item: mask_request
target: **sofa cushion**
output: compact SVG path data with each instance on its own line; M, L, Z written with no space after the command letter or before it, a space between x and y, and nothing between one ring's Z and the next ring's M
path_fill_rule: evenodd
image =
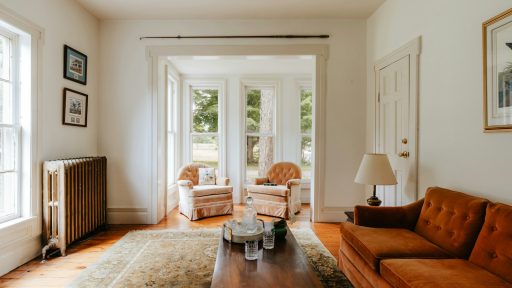
M496 203L490 203L487 208L485 221L470 257L470 261L482 267L512 283L512 206Z
M226 194L231 193L233 189L232 186L209 185L198 185L193 187L190 191L190 196L195 197L200 197L208 195Z
M459 259L389 259L382 261L380 269L382 277L394 287L430 287L434 288L475 287L512 287L512 285L501 278L474 264L466 260Z
M442 249L428 241L412 231L407 229L389 228L373 228L354 225L347 222L341 223L341 233L343 240L352 246L368 264L373 269L378 272L380 260L392 258L450 258L450 255Z
M256 193L273 195L280 196L285 196L289 195L289 189L284 185L271 186L257 185L248 185L246 190L250 193Z
M488 203L488 200L471 196L461 193L437 187L427 189L424 203L415 230L418 234L447 251L453 255L460 258L468 258L484 221L486 207Z

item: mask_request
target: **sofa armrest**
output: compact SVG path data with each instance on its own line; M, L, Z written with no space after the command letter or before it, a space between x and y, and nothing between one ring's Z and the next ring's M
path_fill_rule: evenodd
M191 188L193 187L193 185L192 181L188 180L178 180L177 184L180 186L185 186Z
M420 200L405 206L397 207L383 207L361 206L356 206L354 212L354 223L357 225L378 228L403 228L413 230L415 227L423 205L424 199Z
M291 179L287 181L286 185L288 189L291 189L292 186L300 185L301 184L301 180L299 179Z
M261 185L265 183L268 183L269 181L269 179L265 177L263 178L257 178L253 179L252 184L255 185Z
M230 183L230 179L226 177L217 177L216 180L216 185L223 186L228 186Z

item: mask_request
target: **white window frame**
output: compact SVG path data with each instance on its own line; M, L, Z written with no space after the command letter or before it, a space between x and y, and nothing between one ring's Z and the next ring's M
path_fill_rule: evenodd
M19 76L19 48L20 50L18 36L14 33L0 27L0 34L9 39L10 49L10 61L9 68L10 80L0 78L0 82L9 83L11 86L12 110L11 114L12 120L12 124L0 124L0 127L13 128L15 134L15 138L17 142L14 149L15 157L14 156L15 161L13 170L0 171L0 174L9 173L16 173L17 180L15 184L16 188L15 195L15 207L14 212L0 217L0 224L4 223L17 218L21 217L22 200L21 189L22 182L21 169L21 132L19 106L20 101Z
M303 137L308 136L312 139L312 144L313 142L314 132L313 134L314 122L311 133L303 133L301 129L301 102L300 97L302 89L308 89L312 91L314 100L314 91L313 86L311 80L296 80L296 94L299 98L298 103L298 112L299 110L298 117L298 141L297 148L298 146L297 152L298 150L297 159L297 164L298 162L300 167L302 159L302 154L302 149L301 145ZM304 189L309 187L311 180L314 176L313 169L312 174L310 179L302 179L301 182ZM314 150L314 147L312 147L312 154ZM312 112L314 114L314 106Z
M168 94L167 113L167 140L168 146L167 153L173 153L173 159L172 163L169 163L169 155L167 161L167 170L172 166L172 173L167 172L168 178L167 182L168 190L172 185L176 184L177 171L179 168L179 147L178 122L179 116L177 115L178 111L178 107L179 87L179 79L177 79L172 75L168 75L167 84ZM174 145L170 146L169 143L172 136L173 138Z
M250 184L250 180L247 179L247 136L269 136L270 134L263 135L260 133L248 133L246 125L247 95L248 90L259 89L263 87L267 88L270 87L274 89L273 107L274 105L273 114L273 130L271 134L273 138L273 156L274 162L278 162L281 155L280 151L278 151L278 147L280 147L280 133L279 129L280 120L277 113L280 108L279 102L280 96L280 89L281 85L280 81L272 80L242 80L240 85L242 98L241 108L241 137L242 149L240 149L242 154L241 157L241 186L241 191L245 191L246 184Z
M184 118L184 131L185 135L184 155L186 155L186 162L192 163L193 159L193 150L192 146L193 142L193 136L201 135L204 136L216 136L218 140L218 168L217 168L219 176L226 175L226 150L225 146L226 140L226 120L226 109L225 105L226 93L226 80L204 79L186 79L184 82L185 89L184 90ZM195 89L218 89L218 132L198 133L192 131L193 115L192 111L193 103L192 91Z

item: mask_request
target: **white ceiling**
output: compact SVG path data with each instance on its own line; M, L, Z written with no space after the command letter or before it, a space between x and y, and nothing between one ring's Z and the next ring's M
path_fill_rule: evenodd
M181 74L192 75L210 75L248 74L306 74L311 75L314 70L314 60L313 56L174 56L168 58Z
M330 18L334 19L343 18L367 18L386 0L75 0L100 19L284 19L309 19Z

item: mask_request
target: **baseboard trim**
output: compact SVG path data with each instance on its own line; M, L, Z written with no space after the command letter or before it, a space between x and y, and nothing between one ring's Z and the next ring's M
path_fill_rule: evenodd
M352 206L350 207L324 207L320 209L319 217L319 221L317 222L339 222L346 221L347 219L346 215L343 213L346 211L353 211L354 208Z
M41 235L37 235L37 236L10 244L0 249L0 277L35 258L41 254Z
M148 208L139 208L123 207L119 208L115 208L107 208L107 220L108 224L149 224L148 217Z

